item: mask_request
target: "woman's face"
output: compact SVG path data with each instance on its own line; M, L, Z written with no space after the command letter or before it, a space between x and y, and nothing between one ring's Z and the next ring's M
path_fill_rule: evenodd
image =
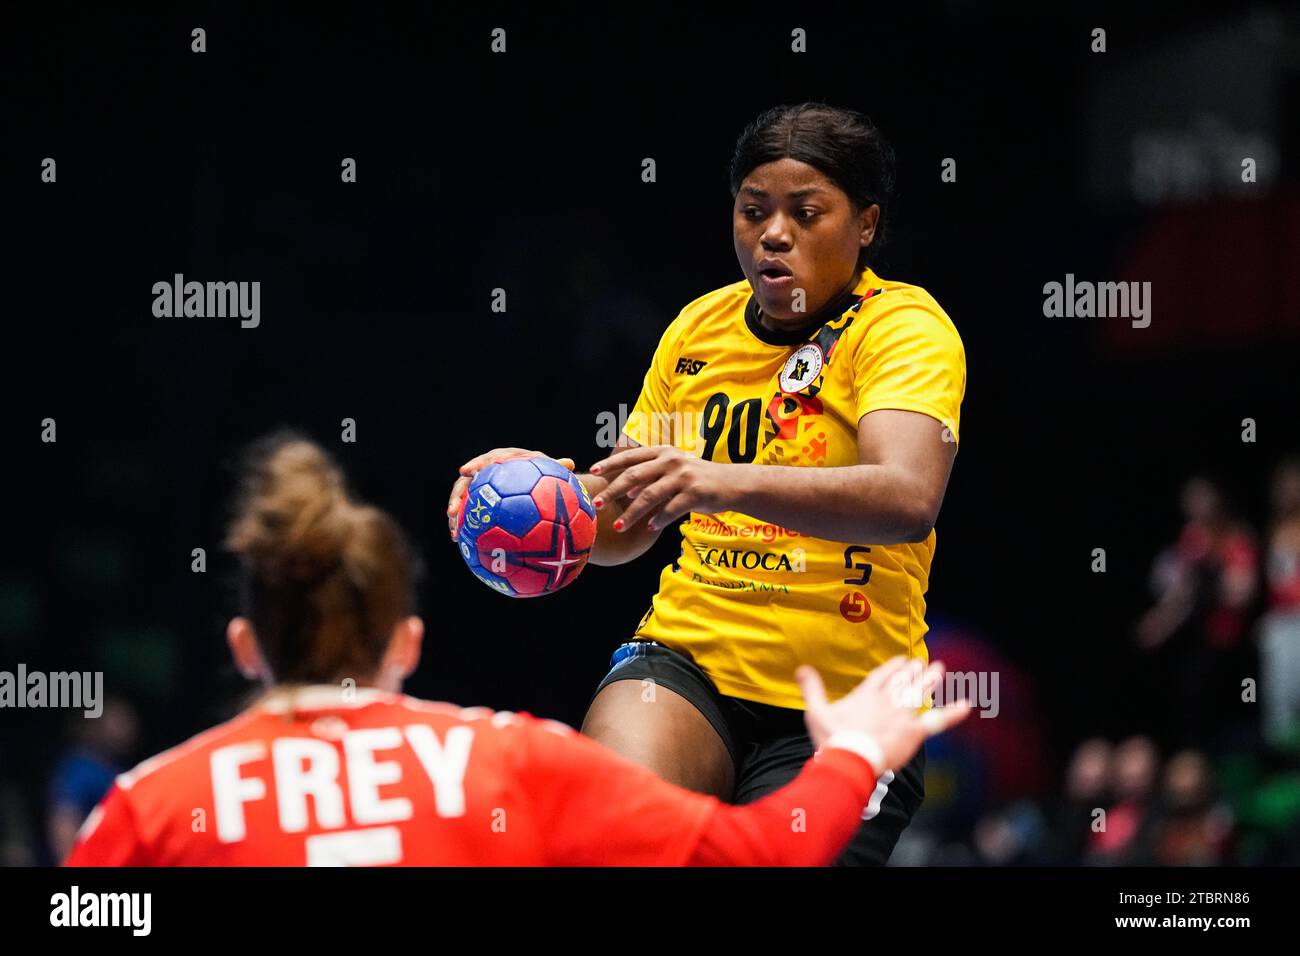
M856 281L858 252L872 241L880 208L875 204L857 212L846 192L815 168L799 160L786 158L756 167L744 179L736 197L733 212L733 237L739 263L765 316L776 323L798 326Z

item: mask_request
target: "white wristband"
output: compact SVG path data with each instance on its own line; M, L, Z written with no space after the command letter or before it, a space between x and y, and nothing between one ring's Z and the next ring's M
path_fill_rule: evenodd
M822 749L830 747L847 750L857 754L868 762L878 777L885 769L885 760L883 750L877 740L872 736L864 732L846 731L837 731L827 739Z

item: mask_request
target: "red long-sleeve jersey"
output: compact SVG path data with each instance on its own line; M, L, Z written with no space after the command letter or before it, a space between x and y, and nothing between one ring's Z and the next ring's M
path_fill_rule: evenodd
M122 775L86 822L66 866L161 865L293 866L298 865L820 865L829 863L850 838L877 781L872 765L857 753L827 747L791 784L751 805L738 807L672 785L562 724L519 714L435 703L378 691L317 687L275 693L263 703Z

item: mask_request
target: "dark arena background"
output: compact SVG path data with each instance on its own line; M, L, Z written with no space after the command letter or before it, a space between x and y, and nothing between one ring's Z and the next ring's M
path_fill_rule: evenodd
M867 112L898 153L897 201L876 272L928 288L959 328L969 363L961 446L942 511L927 611L931 657L998 679L998 715L971 720L928 745L927 801L895 850L891 867L1276 867L1300 863L1300 16L1281 4L1134 11L1097 4L1050 16L996 14L964 1L932 6L738 9L724 18L643 6L622 12L504 11L214 4L140 12L100 5L7 13L5 213L8 234L2 432L7 492L0 588L0 671L102 671L106 711L98 721L65 709L0 710L0 864L18 868L58 863L97 773L119 771L237 712L251 691L231 665L222 632L234 608L233 563L221 548L239 449L279 425L301 429L335 453L359 495L387 507L417 541L427 569L419 595L429 634L410 694L553 717L577 726L614 648L631 634L679 545L673 532L629 566L587 569L571 588L537 601L509 601L473 580L446 535L446 494L461 461L495 446L518 445L592 464L601 417L633 405L659 334L689 300L741 278L731 240L727 166L738 132L764 108L814 99ZM184 279L260 282L260 320L154 316L154 283ZM1149 282L1148 319L1050 314L1048 283ZM1123 915L1108 893L1090 916Z

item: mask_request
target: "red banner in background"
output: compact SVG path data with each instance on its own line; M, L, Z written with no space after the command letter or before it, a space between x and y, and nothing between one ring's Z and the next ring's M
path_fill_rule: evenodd
M1274 194L1256 201L1220 200L1160 208L1118 266L1116 280L1151 283L1151 322L1147 328L1133 328L1129 322L1114 318L1095 320L1101 350L1116 356L1214 348L1300 340L1300 194Z

